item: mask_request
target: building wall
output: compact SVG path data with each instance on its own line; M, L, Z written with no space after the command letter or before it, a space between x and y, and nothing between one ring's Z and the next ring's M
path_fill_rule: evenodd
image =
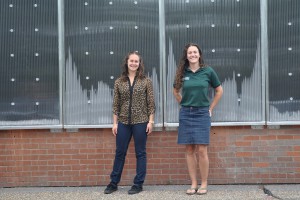
M39 186L91 186L106 185L109 181L109 175L112 169L115 147L115 138L111 133L111 129L81 129L77 132L51 132L47 130L0 130L0 187ZM212 127L211 134L211 143L209 147L210 169L209 184L233 184L282 183L300 183L300 126L282 126L278 129L269 129L265 127L261 129L252 129L248 126L240 126L236 127ZM163 130L154 132L149 136L147 145L148 157L148 169L145 184L149 185L166 184L190 184L186 165L184 147L177 145L177 132ZM135 174L135 160L133 139L129 148L120 185L131 185Z

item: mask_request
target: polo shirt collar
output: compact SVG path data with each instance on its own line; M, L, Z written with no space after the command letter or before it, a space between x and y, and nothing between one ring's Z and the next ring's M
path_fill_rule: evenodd
M200 71L201 69L202 71L202 67L201 67L194 72L190 69L188 67L186 68L185 69L186 72L196 73Z

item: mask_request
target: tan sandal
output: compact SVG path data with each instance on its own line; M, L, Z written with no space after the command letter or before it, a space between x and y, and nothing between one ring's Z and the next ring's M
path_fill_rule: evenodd
M187 190L186 193L186 194L191 195L193 195L197 193L198 188L191 188Z
M207 190L208 192L207 188L199 188L196 193L199 195L203 195L207 194ZM201 191L206 191L204 192L199 192Z

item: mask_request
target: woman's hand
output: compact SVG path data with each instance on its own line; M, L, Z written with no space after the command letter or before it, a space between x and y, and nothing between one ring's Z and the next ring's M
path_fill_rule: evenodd
M115 137L117 134L118 125L117 124L113 124L112 133Z
M153 123L149 122L148 122L146 130L148 136L150 133L152 133L153 127Z

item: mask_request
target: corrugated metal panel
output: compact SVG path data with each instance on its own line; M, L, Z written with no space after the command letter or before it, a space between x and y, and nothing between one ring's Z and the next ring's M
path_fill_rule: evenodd
M24 1L20 0L12 1L5 0L0 2L0 34L1 45L0 60L0 67L1 71L0 76L0 87L1 91L0 100L0 126L25 126L54 125L60 124L59 113L59 77L58 54L57 6L57 0L34 1L30 0Z
M224 94L219 104L214 112L213 119L214 122L259 122L263 121L262 98L262 81L260 53L260 0L244 0L240 1L232 0L219 0L181 1L167 0L166 3L166 14L167 70L167 91L172 91L172 85L174 78L176 66L181 56L182 51L185 45L190 42L198 43L202 49L205 63L213 67L219 75L224 89ZM166 123L173 123L178 121L178 106L171 92L168 92L166 102L167 110L172 112L166 113Z
M103 1L97 0L64 0L25 0L2 0L0 4L0 50L0 77L0 127L32 127L45 126L54 127L60 124L60 101L59 80L66 80L64 108L64 120L66 127L76 126L80 127L89 126L108 126L112 123L111 118L112 88L114 81L119 75L121 71L120 67L124 56L128 51L137 50L144 56L147 72L153 80L157 103L156 123L162 123L162 102L161 81L166 79L165 123L174 124L178 121L178 106L172 94L172 86L177 63L181 55L183 47L187 42L196 42L202 47L205 62L210 65L218 72L224 88L224 96L214 112L213 122L246 123L264 122L264 89L268 92L268 124L281 123L286 124L300 122L300 93L298 89L300 73L299 63L300 51L299 0L282 0L212 0L166 0L159 16L159 0L136 1L120 0ZM268 33L269 57L267 69L268 83L269 87L264 88L261 61L261 35L260 2L268 2ZM58 2L64 2L65 22L65 65L66 77L59 73L58 42ZM165 20L166 35L159 25L159 20ZM166 65L158 59L164 60L159 53L166 51ZM167 67L163 77L161 67ZM164 33L166 37L158 37ZM166 38L166 44L161 44Z
M121 65L124 57L129 51L138 50L143 56L147 73L153 80L157 108L155 121L162 124L162 112L159 100L161 94L159 78L160 77L159 60L159 23L158 19L159 15L158 4L158 0L146 1L138 0L134 1L122 0L101 1L97 0L80 1L78 0L65 0L65 31L66 61L66 81L65 116L64 120L66 127L80 125L108 125L112 124L112 93L114 81L121 73Z
M300 1L296 0L280 1L282 0L273 0L268 2L268 27L269 49L269 112L270 110L269 119L270 122L286 121L300 121L300 89L299 91L300 80L300 14L299 10L300 6Z

